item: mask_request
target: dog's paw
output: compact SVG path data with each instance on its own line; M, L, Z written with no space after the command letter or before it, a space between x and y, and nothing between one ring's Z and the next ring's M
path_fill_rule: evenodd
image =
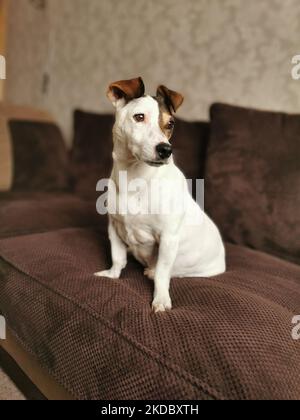
M113 269L108 269L110 270L106 270L93 274L97 277L103 277L107 278L116 279L120 277L120 273Z
M150 279L150 280L154 280L155 274L155 269L145 268L144 273L144 275Z
M152 310L156 313L160 312L164 312L167 310L171 310L172 308L172 304L171 300L169 296L162 297L158 296L159 297L155 297L152 304Z

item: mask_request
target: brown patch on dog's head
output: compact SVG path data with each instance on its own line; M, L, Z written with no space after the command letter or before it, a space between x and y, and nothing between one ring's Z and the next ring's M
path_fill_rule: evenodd
M171 114L176 112L178 109L182 104L184 100L184 98L180 93L173 91L162 85L160 85L157 90L157 96L158 98L162 98L166 106Z
M157 90L157 95L155 99L158 101L160 111L159 122L160 127L162 131L169 140L172 136L175 124L175 120L173 115L182 104L184 99L182 95L174 91L170 90L164 86L160 85Z
M145 90L144 82L141 77L133 79L118 81L110 84L107 92L107 96L115 107L119 100L125 100L126 103L133 99L135 99L144 96Z
M159 107L159 125L162 131L167 138L170 139L173 133L174 128L175 124L175 120L172 114L167 107L164 102L160 97L159 97L154 98L157 100Z

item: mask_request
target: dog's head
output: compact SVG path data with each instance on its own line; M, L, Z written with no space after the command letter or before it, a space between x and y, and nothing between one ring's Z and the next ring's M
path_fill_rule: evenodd
M170 141L173 131L175 123L174 114L182 104L184 99L182 95L163 86L159 86L155 97L146 96L144 84L141 78L121 81L111 83L106 94L116 108L116 120L114 131L118 141L123 142L134 159L144 162L152 166L160 166L168 163L172 154L172 148Z

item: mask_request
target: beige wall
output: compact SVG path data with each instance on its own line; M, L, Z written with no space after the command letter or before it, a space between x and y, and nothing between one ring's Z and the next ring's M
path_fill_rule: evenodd
M160 82L183 92L187 98L181 112L181 116L190 119L207 119L209 105L214 101L224 101L249 106L296 112L300 112L300 83L291 79L291 57L300 52L299 36L300 32L300 0L109 0L48 0L46 10L35 9L28 0L11 0L11 12L9 18L7 99L22 104L26 103L48 108L60 122L69 141L71 137L71 112L76 106L98 111L110 111L110 106L105 97L106 86L109 82L122 78L143 76L150 94ZM42 93L43 75L47 70L51 77L48 93Z

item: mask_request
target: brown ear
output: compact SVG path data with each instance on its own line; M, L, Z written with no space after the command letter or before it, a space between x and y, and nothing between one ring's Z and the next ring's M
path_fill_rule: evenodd
M107 94L108 97L115 106L117 105L118 101L124 99L126 103L131 100L137 98L142 97L145 92L145 88L144 83L141 77L129 80L124 80L111 83L108 89Z
M171 112L176 112L178 108L183 104L184 98L181 94L171 90L166 87L162 85L160 85L157 90L157 95L158 97L162 97L166 105L170 111Z

